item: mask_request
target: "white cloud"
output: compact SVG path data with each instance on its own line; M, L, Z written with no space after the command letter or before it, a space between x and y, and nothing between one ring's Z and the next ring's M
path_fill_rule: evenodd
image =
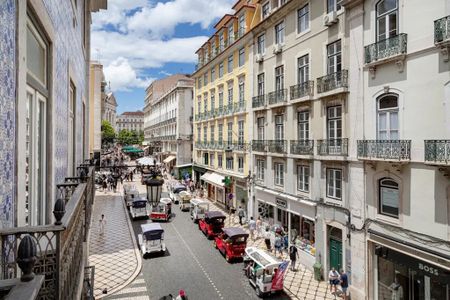
M146 88L155 78L138 78L135 70L131 66L126 58L120 57L108 64L104 69L106 80L110 82L111 89L114 91L128 91L132 88Z

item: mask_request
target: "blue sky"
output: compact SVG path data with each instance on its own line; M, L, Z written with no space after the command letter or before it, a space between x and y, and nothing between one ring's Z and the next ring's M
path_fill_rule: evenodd
M197 58L195 52L214 32L213 26L225 13L229 13L235 0L163 0L159 1L149 0L108 0L108 10L93 14L93 25L91 55L92 59L100 61L104 66L105 77L116 97L118 104L117 112L132 111L143 108L145 89L154 79L162 78L175 73L192 73Z

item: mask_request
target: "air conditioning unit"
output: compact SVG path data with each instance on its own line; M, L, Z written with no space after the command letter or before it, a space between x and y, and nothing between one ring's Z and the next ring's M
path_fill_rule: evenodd
M275 44L273 49L273 53L276 54L278 54L282 52L282 45L280 44Z
M332 11L324 16L323 20L324 26L331 26L336 23L338 22L338 20L337 16L336 11Z
M226 152L231 152L233 150L231 146L226 146L224 150Z
M259 53L257 54L256 54L255 58L256 62L260 63L261 62L264 60L263 57L263 55Z

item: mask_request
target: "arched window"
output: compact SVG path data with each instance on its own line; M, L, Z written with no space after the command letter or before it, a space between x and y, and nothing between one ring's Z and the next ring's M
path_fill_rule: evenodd
M398 218L399 212L399 187L397 182L391 178L383 178L378 181L379 195L379 214L386 215L391 217Z
M377 140L399 140L399 119L398 112L399 114L398 101L398 95L392 94L386 94L379 97L377 101Z
M377 3L376 8L376 17L377 41L381 41L394 36L398 34L398 0L382 0Z

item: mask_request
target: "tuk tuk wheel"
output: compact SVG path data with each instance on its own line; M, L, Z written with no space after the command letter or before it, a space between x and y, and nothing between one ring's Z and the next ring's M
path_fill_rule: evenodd
M259 287L257 285L256 287L256 294L258 297L262 297L263 295L263 294Z
M215 239L213 243L214 248L218 249L218 247Z
M225 258L227 262L230 262L231 260L230 255L229 257L228 253L225 253Z

